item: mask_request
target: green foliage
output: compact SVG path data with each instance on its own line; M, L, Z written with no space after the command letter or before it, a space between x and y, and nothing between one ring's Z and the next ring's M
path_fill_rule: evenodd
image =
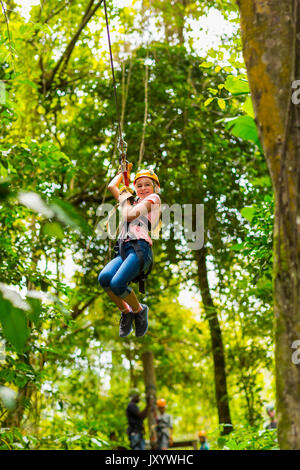
M255 276L257 278L266 275L271 282L272 276L272 259L273 237L274 207L274 201L268 194L259 204L250 207L246 207L241 210L241 214L250 224L250 228L249 232L246 236L243 243L232 246L232 249L242 254L249 260L249 264L251 267L251 271Z
M217 419L211 337L202 308L180 306L179 300L180 287L191 288L191 294L199 291L196 256L183 239L157 240L154 245L155 266L143 300L150 305L150 327L148 336L138 340L133 336L121 340L118 335L119 313L98 288L97 275L111 255L111 244L92 233L99 204L112 201L105 188L116 167L116 113L106 43L102 44L104 21L102 9L96 10L91 21L79 34L75 48L72 40L91 2L59 2L52 0L32 7L30 21L26 22L17 11L10 11L11 46L4 30L0 50L3 66L0 77L6 84L6 104L1 106L0 185L0 279L2 286L0 297L1 340L6 340L5 357L0 362L0 384L11 389L16 398L12 408L6 400L1 401L0 449L102 449L128 446L126 412L128 390L133 386L144 388L141 354L149 349L154 352L158 392L167 398L169 411L174 419L176 436L194 437L196 429L217 427ZM124 113L124 132L128 146L128 157L137 171L145 108L144 84L146 60L148 65L148 111L142 166L150 166L160 173L162 201L169 204L205 204L205 244L214 286L211 290L223 331L234 422L260 423L263 394L270 392L259 371L272 371L269 273L271 244L272 206L266 167L254 144L259 145L248 86L239 59L240 44L236 40L232 45L230 65L222 66L186 47L184 32L190 19L198 19L211 6L218 6L227 17L237 10L235 2L221 0L217 2L152 2L151 13L167 41L152 41L144 48L139 23L147 18L136 2L129 8L117 8L109 4L109 15L118 22L114 47L118 100ZM244 434L234 434L226 447L239 446L253 435L261 445L268 445L267 437L247 428ZM124 41L124 33L140 39L138 47L132 51L131 39ZM217 59L221 50L208 53Z
M257 128L253 117L247 115L245 116L241 116L234 118L229 118L224 120L227 124L227 128L231 130L232 134L244 140L248 140L252 142L258 146L262 150L258 135Z
M33 434L26 433L26 435L22 434L18 428L5 429L5 428L0 429L0 450L104 450L111 449L115 446L121 445L125 449L124 443L117 440L110 441L109 436L105 436L101 433L93 432L83 429L74 430L73 432L69 429L64 429L63 421L61 424L61 428L56 430L55 434L39 437Z
M277 430L263 430L251 427L241 426L239 427L235 427L234 431L228 436L223 436L218 438L217 443L217 448L223 450L279 450L277 439Z

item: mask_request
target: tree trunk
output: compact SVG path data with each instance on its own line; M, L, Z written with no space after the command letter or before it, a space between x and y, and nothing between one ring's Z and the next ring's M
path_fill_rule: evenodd
M142 358L144 371L144 378L146 394L146 397L152 404L148 414L148 421L150 441L151 448L155 450L156 444L156 418L155 414L156 394L156 379L154 365L154 359L152 351L147 351L142 354Z
M229 434L232 430L227 387L226 372L224 351L221 330L216 310L209 289L206 262L206 251L204 247L200 250L195 250L196 262L197 260L199 285L203 304L206 315L206 319L208 320L212 344L212 349L214 365L215 389L219 421L220 424L226 424L230 426L224 426L223 434Z
M275 349L278 431L280 449L300 449L300 367L292 363L292 343L300 338L300 243L299 239L300 221L300 192L299 149L300 145L299 126L299 107L295 100L295 79L300 78L299 17L299 0L240 0L241 29L244 55L259 133L272 179L275 197L274 256L274 302L275 324Z
M24 386L19 388L16 406L11 412L10 410L1 425L2 427L7 428L20 428L23 420L25 408L30 405L32 395L35 389L34 383L28 382ZM29 364L29 361L25 358L23 362Z

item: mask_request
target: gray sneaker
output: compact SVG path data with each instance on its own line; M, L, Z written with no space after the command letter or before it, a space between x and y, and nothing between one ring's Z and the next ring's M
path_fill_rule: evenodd
M140 337L145 335L148 329L148 311L149 309L147 305L143 304L141 304L143 308L143 310L142 310L138 313L133 314L135 322L135 333L136 337Z
M119 336L121 337L125 337L129 335L132 330L133 320L133 313L131 312L127 312L129 313L122 313L121 315L119 329Z

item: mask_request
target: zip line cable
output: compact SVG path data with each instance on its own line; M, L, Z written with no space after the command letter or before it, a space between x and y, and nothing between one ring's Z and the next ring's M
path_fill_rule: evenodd
M120 114L118 100L117 96L116 83L114 68L112 51L110 35L108 18L106 0L104 0L104 8L106 24L107 33L109 49L111 69L112 73L113 85L115 101L117 118L119 138L119 144L120 148L119 148L121 155L120 162L122 167L121 169L123 174L125 185L129 187L129 181L128 181L126 156L127 146L126 142L123 140L123 136L122 132Z
M107 11L106 0L104 0L104 8L106 24L107 33L109 49L111 67L113 83L115 101L118 125L119 137L121 141L122 138L122 132L120 120L120 115L117 96L116 85L113 60L111 44L109 27Z

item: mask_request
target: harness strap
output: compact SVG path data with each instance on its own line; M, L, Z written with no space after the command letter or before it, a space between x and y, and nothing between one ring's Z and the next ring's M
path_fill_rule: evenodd
M148 272L144 272L144 259L143 252L138 243L139 240L130 237L131 234L130 229L130 222L125 222L124 226L126 230L124 236L128 236L130 240L126 242L131 244L139 260L140 266L139 274L131 282L139 282L139 292L145 293L145 281L149 274L151 273L153 265L153 255L152 257L152 261L147 271ZM123 260L125 260L125 239L118 239L118 240L115 246L115 252L120 254ZM138 225L143 225L150 233L151 229L151 223L149 219L145 215L140 215L137 220ZM123 230L121 228L120 232Z

